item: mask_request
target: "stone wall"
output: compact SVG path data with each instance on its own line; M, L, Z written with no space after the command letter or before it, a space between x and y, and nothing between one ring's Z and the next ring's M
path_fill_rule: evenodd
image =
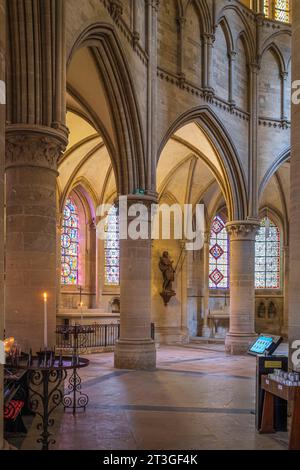
M4 320L4 245L4 181L5 141L5 107L2 101L3 97L1 94L0 99L0 340L3 340ZM5 0L0 0L0 80L5 81L5 4ZM0 364L0 449L2 448L3 442L3 368Z
M257 103L259 107L259 128L257 165L254 171L258 173L258 184L284 150L290 147L290 132L283 117L290 118L290 26L255 16L252 11L237 1L228 2L224 0L207 1L208 10L204 11L192 2L182 2L182 9L178 0L165 0L159 3L157 48L158 56L158 72L157 89L158 95L157 130L157 144L159 148L170 127L178 117L192 109L206 107L221 121L235 148L246 179L249 168L249 132L250 120L248 112L251 94L249 66L258 58L258 78ZM67 36L67 53L69 57L74 43L80 34L89 24L98 22L112 25L124 56L128 65L140 112L140 117L146 140L147 122L147 90L145 85L147 70L147 29L145 25L147 21L147 9L141 2L122 1L125 13L115 22L109 14L108 2L92 0L83 3L77 0L66 0ZM209 65L211 84L215 91L215 96L208 100L203 92L203 78ZM204 34L210 34L212 42L210 63L204 60ZM283 80L282 74L287 74Z

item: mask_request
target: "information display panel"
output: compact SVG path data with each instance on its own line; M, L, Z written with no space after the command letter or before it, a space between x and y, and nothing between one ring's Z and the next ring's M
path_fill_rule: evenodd
M250 347L248 351L249 354L257 356L258 355L270 355L274 353L274 352L278 347L282 341L282 337L265 334L261 334L256 340Z

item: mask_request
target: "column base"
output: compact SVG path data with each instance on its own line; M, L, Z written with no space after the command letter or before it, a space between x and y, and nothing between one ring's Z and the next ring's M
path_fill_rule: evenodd
M115 368L120 369L143 370L156 370L156 349L155 342L151 340L148 341L120 340L116 343L114 361Z
M242 355L246 353L249 348L249 347L255 340L258 336L258 335L254 333L252 334L240 334L228 333L226 337L225 344L225 351L227 354L236 355Z

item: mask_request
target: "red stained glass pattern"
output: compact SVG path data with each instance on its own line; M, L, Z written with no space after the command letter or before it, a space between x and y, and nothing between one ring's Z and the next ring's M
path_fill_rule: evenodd
M261 222L261 227L256 237L255 252L255 289L280 289L280 272L281 268L280 263L280 233L278 228L271 220L268 224L265 217Z
M216 216L212 223L210 240L209 263L209 287L212 289L229 289L229 241L227 232L223 221L220 216Z

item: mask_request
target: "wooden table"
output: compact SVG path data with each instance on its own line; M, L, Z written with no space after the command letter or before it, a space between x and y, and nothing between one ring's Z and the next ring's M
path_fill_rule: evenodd
M300 387L290 387L279 383L263 375L262 380L262 388L265 392L262 420L260 433L262 434L275 433L274 426L274 397L278 397L293 404L293 411L291 427L289 439L289 450L300 450Z

